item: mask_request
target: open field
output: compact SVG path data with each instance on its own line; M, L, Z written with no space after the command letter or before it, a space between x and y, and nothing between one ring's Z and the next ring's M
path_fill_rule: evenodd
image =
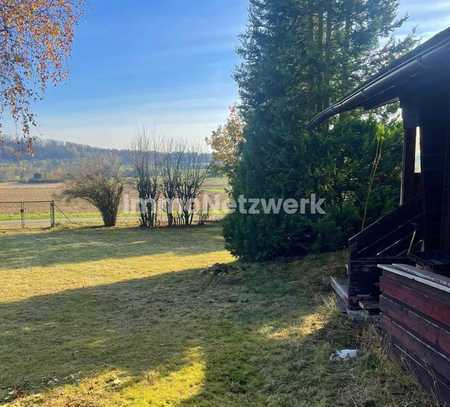
M84 224L101 225L101 217L95 208L87 202L79 200L68 202L61 198L61 193L64 187L63 183L24 184L20 183L0 183L0 228L18 227L20 222L20 203L9 203L9 202L32 201L48 201L55 200L57 205L56 216L57 223L66 224L70 222ZM124 192L120 209L119 223L123 225L134 225L138 223L137 194L133 185L127 185ZM27 203L25 207L25 218L29 227L44 227L49 225L49 203ZM207 178L201 194L208 194L223 202L227 201L225 190L227 183L226 178ZM214 219L223 217L225 211L212 209L210 216Z
M431 404L418 389L414 381L387 360L365 328L356 327L337 313L332 301L327 279L345 259L341 253L310 257L304 260L281 263L251 264L238 263L225 251L219 226L147 231L123 228L109 229L72 229L49 232L3 232L0 236L0 402L10 406L219 406L427 406ZM335 350L355 346L364 349L360 358L345 362L332 362L329 357ZM202 272L214 263L226 263L222 273Z

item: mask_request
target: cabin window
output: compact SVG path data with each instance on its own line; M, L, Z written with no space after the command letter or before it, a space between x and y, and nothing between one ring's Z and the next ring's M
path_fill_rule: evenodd
M422 169L421 162L421 128L417 126L416 131L416 138L415 157L415 172L416 174L420 174Z

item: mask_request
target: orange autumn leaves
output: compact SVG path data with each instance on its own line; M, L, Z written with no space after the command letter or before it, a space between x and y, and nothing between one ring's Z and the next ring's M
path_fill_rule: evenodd
M41 98L49 82L57 83L66 77L65 62L71 51L75 25L79 17L83 0L0 0L0 137L1 127L5 114L9 114L19 124L24 135L28 137L32 126L35 122L31 107L31 101Z

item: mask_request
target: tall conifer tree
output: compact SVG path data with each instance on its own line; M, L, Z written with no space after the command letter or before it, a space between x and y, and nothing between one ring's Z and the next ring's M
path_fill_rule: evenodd
M335 140L329 144L330 137L337 137L333 127L325 126L313 133L306 130L306 124L314 115L358 85L369 76L412 47L414 40L410 37L400 41L395 40L392 33L403 24L404 19L397 19L398 0L250 0L249 22L239 52L244 62L238 69L236 75L242 101L242 113L246 123L245 142L236 174L231 181L233 198L243 195L248 198L304 198L315 192L325 197L330 205L342 205L342 198L346 192L335 185L336 160L345 160L345 147L339 148ZM235 213L226 220L224 231L228 246L236 255L253 259L264 259L280 256L301 254L310 249L315 238L314 223L318 220L303 216L280 215L250 215ZM372 122L366 126L369 133L376 134L376 123Z

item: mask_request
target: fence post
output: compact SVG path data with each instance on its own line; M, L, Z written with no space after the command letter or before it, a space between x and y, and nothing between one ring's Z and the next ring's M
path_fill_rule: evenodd
M21 227L24 228L25 228L25 206L24 201L21 201L21 207L20 211L21 217Z
M55 202L53 199L50 203L50 220L51 228L54 228L55 226Z

